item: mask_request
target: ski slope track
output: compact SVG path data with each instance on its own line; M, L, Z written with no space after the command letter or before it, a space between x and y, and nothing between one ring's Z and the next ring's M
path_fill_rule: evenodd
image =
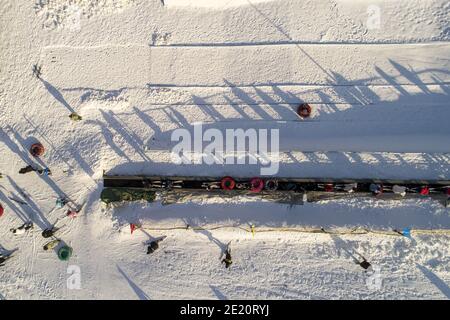
M124 203L106 208L100 202L104 174L123 175L260 177L261 164L175 164L172 160L172 133L185 128L192 136L200 124L205 129L279 130L280 152L267 155L280 168L275 176L297 178L326 177L355 179L450 180L450 3L446 0L386 0L372 1L320 0L225 1L157 0L61 0L47 1L5 0L0 9L0 202L5 212L0 218L0 253L15 252L0 270L0 299L450 299L450 211L437 201L420 197L401 200L348 197L295 205L278 204L247 196L232 198L212 196L164 206L161 201ZM56 222L62 226L57 236L73 248L73 255L67 262L59 261L55 250L42 250L47 241L40 233ZM381 269L382 285L377 288L366 287L367 274L352 259L359 253ZM64 196L83 206L76 219L65 217L68 207L56 208L56 199ZM67 285L68 265L80 267L82 288L70 289ZM228 270L219 261L222 250L231 241L234 265ZM28 164L52 169L52 176L17 173ZM143 242L166 235L156 252L148 256ZM14 236L9 230L31 220L35 227L26 234ZM29 154L30 145L38 140L45 146L45 153L38 159ZM384 235L405 228L423 231L409 237ZM309 118L298 117L297 107L306 102L313 108ZM368 18L379 9L381 19L379 27L371 27ZM148 229L130 233L130 223L140 223ZM299 232L310 228L328 230L329 234ZM355 228L373 230L381 233L353 234ZM42 67L40 78L33 76L33 65ZM73 111L83 118L76 122L68 118ZM254 234L244 231L254 225ZM196 228L173 230L188 225Z
M283 45L227 46L220 47L212 46L192 47L104 46L91 48L55 47L44 47L41 59L47 70L46 80L59 88L73 88L82 87L103 90L112 90L127 87L164 86L178 87L203 86L209 87L220 86L297 85L388 85L394 82L399 85L432 84L450 84L450 76L448 72L450 46L446 43L439 44L365 45L347 44ZM63 65L72 65L75 69L67 68L61 70ZM76 78L71 75L80 74Z

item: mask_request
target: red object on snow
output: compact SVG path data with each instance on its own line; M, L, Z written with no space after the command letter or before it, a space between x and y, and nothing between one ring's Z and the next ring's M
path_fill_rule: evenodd
M425 186L421 188L420 193L422 195L429 195L429 187Z
M307 118L310 117L312 110L311 106L310 105L306 103L301 103L297 110L298 115L303 118Z
M332 192L334 191L334 187L333 184L325 184L324 188L326 192Z
M236 183L234 179L230 177L223 177L221 181L221 185L222 189L227 190L233 190L235 187Z
M259 178L252 178L250 182L251 187L250 190L252 192L257 193L262 191L264 187L264 183L263 179Z
M130 226L131 234L133 234L133 233L137 228L137 226L136 225L131 223Z
M30 153L35 157L38 157L44 154L45 150L44 146L40 143L36 143L32 145L30 149Z
M69 210L66 212L66 216L68 217L75 218L77 216L77 212L73 210Z
M0 205L0 218L3 214L4 212L4 210L1 204Z
M450 196L450 188L447 188L447 195Z

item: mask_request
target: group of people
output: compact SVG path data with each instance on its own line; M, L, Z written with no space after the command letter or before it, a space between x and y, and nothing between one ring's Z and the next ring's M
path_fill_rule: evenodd
M159 247L159 243L164 240L167 236L163 236L161 237L156 239L152 239L144 243L147 247L147 254L151 254L155 252ZM224 250L221 259L221 263L224 264L227 269L232 265L232 261L230 244L228 244ZM132 232L137 228L133 223L132 225Z

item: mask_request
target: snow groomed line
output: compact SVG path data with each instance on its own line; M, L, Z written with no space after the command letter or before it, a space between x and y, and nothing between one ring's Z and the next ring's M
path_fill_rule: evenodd
M450 62L447 58L450 54L450 44L444 43L431 44L383 45L364 46L351 44L321 45L287 45L215 47L152 47L131 45L127 46L79 47L45 47L41 54L41 60L45 67L46 73L42 77L55 86L63 88L88 87L107 90L128 87L144 87L148 85L181 86L201 86L287 85L291 84L304 85L423 85L437 83L450 84Z
M272 163L278 165L278 173L274 176L297 178L325 177L359 179L364 178L379 178L404 180L408 179L423 180L440 180L450 176L450 154L402 153L357 153L340 151L328 152L320 152L290 151L292 152L273 154L269 153L267 157ZM140 176L144 175L203 176L223 176L230 175L236 177L256 176L260 175L262 164L250 165L230 165L216 164L212 165L200 164L192 164L188 166L181 166L173 163L171 152L167 151L149 150L145 152L147 159L136 159L132 164L128 161L108 169L108 175L135 175Z
M369 234L385 236L404 236L408 237L416 235L425 234L430 235L434 234L445 235L450 235L450 229L413 229L405 228L398 230L383 230L363 228L359 227L349 229L337 228L339 229L321 228L313 228L303 227L299 228L293 227L258 227L254 225L250 227L241 225L213 225L191 226L191 225L167 227L156 227L144 224L139 227L147 231L200 231L204 230L208 231L225 230L227 229L244 231L246 233L250 233L254 236L261 233L287 232L294 233L309 233L320 234L343 235L362 235Z
M242 120L233 122L223 121L191 124L178 117L179 121L175 121L163 131L156 132L148 142L145 147L150 150L173 150L180 140L173 141L172 134L181 130L194 141L203 141L203 147L208 144L201 135L210 129L220 133L222 141L231 145L232 141L225 141L228 133L240 132L241 136L253 135L258 138L261 132L267 132L268 137L278 137L277 150L275 146L271 146L271 150L282 152L298 151L317 152L341 151L345 152L381 152L404 153L447 153L449 149L450 126L446 126L441 123L444 119L419 122L402 122L401 126L395 125L396 121L375 122L371 123L354 121L342 122L340 126L338 121L264 121ZM236 150L242 152L247 150ZM255 145L258 140L254 140Z

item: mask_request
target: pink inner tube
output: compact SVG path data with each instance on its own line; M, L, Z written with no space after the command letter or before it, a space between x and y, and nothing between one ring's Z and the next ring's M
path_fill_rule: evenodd
M256 193L260 192L263 190L264 186L264 181L260 178L254 178L250 180L251 187L250 191Z

